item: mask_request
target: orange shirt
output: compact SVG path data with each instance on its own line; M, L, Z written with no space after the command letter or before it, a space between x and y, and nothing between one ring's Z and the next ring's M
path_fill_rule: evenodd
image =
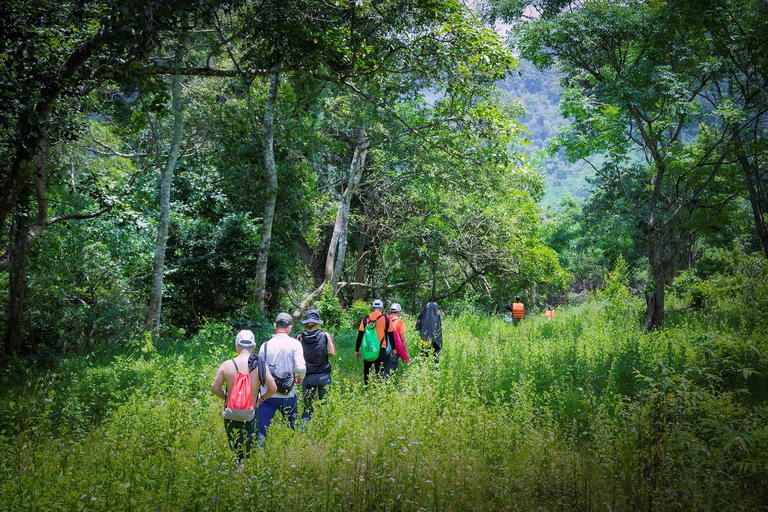
M405 336L406 332L406 327L403 320L400 318L392 318L391 316L391 322L397 331L401 338Z
M546 313L546 317L550 319L553 319L555 315L555 314L554 310L547 310Z
M375 311L370 313L367 317L369 321L376 322L376 327L377 335L381 341L381 346L386 347L385 331L386 325L385 314ZM365 317L360 321L359 331L365 331ZM388 332L394 332L393 324L390 320Z
M512 304L512 317L516 319L523 319L525 316L525 311L524 306L521 302L516 302Z

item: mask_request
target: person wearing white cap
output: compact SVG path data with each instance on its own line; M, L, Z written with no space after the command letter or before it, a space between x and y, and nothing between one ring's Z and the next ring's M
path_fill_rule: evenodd
M383 369L383 364L387 357L387 346L394 347L394 340L393 327L389 317L383 314L384 305L382 300L377 299L372 302L372 311L369 315L362 319L359 326L355 352L355 357L359 362L361 354L360 350L366 330L366 324L375 324L375 329L380 345L379 357L375 361L364 360L364 382L367 387L371 367L374 367L376 374L380 374Z
M406 329L404 321L400 318L401 306L399 303L392 303L390 307L390 316L393 327L400 339L403 346L406 346ZM383 374L388 377L393 372L397 369L398 361L401 357L395 346L393 346L390 354L385 361L384 366Z
M212 386L212 392L227 402L227 398L234 385L238 373L249 373L253 400L253 409L250 419L238 420L224 418L225 429L230 446L235 451L237 460L241 462L250 455L255 427L259 417L256 412L263 401L269 398L276 390L276 384L270 373L261 365L263 375L260 371L258 365L249 371L249 359L256 345L253 333L249 330L243 330L238 333L235 342L237 353L236 357L221 364ZM266 383L266 392L262 394L259 393L261 381Z

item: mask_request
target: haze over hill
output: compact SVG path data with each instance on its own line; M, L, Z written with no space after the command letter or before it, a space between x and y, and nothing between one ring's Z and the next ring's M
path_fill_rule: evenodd
M520 148L531 157L545 177L546 192L542 202L544 206L550 205L557 209L564 195L570 195L581 204L589 197L590 187L587 179L593 175L591 168L584 162L570 163L561 152L555 155L549 155L546 151L549 140L557 135L560 128L568 123L559 113L559 105L561 90L559 83L560 76L556 70L539 70L529 62L521 59L518 72L512 74L498 84L499 88L507 93L509 99L520 99L526 108L526 115L518 121L527 128L530 145Z

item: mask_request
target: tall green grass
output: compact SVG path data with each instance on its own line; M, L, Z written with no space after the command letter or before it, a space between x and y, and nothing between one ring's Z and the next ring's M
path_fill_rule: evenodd
M220 417L221 403L208 391L218 364L232 354L232 333L224 326L212 325L190 341L159 349L141 344L130 354L106 356L91 364L84 358L73 359L3 395L0 488L3 509L186 510L655 510L752 510L767 507L768 431L765 376L768 369L766 333L730 326L716 327L697 318L648 335L639 330L640 304L628 298L593 302L558 313L554 321L533 317L517 327L470 311L445 319L445 346L439 363L418 356L391 380L362 388L362 364L353 359L355 333L350 330L337 336L340 359L334 363L334 387L304 431L291 431L280 421L271 429L265 447L254 452L241 473L232 460Z

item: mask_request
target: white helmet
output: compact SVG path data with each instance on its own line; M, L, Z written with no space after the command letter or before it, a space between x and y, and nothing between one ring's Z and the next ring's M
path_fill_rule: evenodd
M401 305L397 303L392 303L390 307L390 312L395 313L400 312L401 310Z

